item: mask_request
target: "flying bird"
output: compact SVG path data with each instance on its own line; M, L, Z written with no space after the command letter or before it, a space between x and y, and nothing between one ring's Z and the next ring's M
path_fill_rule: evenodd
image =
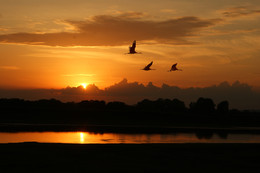
M179 69L175 66L177 66L177 63L176 63L174 64L173 64L171 68L168 72L180 70L178 71L182 71L182 69Z
M132 44L133 45L129 47L129 53L127 54L133 54L140 53L142 52L137 52L135 51L136 45L136 40L134 40Z
M155 70L150 68L152 66L153 62L154 61L151 62L141 70L149 71L150 70Z

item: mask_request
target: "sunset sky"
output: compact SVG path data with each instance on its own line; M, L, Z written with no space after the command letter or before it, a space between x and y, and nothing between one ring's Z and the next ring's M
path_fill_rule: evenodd
M206 87L226 81L232 83L238 80L256 88L260 88L260 0L220 0L216 1L206 0L92 0L0 0L0 88L64 88L68 86L74 87L84 84L94 84L100 88L111 86L125 78L131 82L138 82L146 85L150 82L157 86L164 84L178 86L182 88L193 87ZM137 41L136 51L143 54L126 54L133 40ZM184 71L167 72L173 63L178 63L178 67ZM139 70L152 61L154 62L152 68L157 70L145 71Z

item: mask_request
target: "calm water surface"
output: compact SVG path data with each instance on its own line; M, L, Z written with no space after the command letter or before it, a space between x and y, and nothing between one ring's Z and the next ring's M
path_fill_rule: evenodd
M26 132L10 133L0 132L0 143L6 143L29 142L52 143L64 143L87 144L98 143L98 144L121 143L135 143L139 144L144 143L260 143L260 134L226 134L222 135L216 134L206 134L185 133L163 134L126 134L106 133L100 134L85 132Z

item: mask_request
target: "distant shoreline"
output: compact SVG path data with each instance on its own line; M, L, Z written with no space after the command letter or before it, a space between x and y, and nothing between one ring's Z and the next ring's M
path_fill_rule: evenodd
M237 134L260 134L260 127L203 127L200 126L196 127L189 127L181 126L177 127L177 126L173 127L153 126L128 126L106 125L101 125L67 124L35 124L13 123L0 123L0 132L49 132L47 131L56 132L69 132L80 131L84 132L103 133L114 133L137 134L143 134L141 133L150 134L156 134L179 133L205 133L203 132L212 133L225 133L230 134L228 133Z
M18 99L0 99L0 131L14 132L25 131L87 131L101 133L107 132L124 133L168 133L184 131L202 132L201 131L228 133L235 132L246 133L259 133L260 125L260 113L256 112L232 110L229 109L229 103L225 100L216 106L212 100L208 98L199 98L197 102L191 103L188 109L183 102L177 99L170 100L168 99L159 99L155 101L147 100L140 101L137 105L129 106L122 102L109 102L94 100L87 100L77 103L72 102L68 103L63 103L56 99L47 100L29 101Z

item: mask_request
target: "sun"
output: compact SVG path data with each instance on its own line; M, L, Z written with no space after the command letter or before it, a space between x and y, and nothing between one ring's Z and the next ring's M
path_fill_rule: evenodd
M86 89L88 84L86 83L81 83L80 85L85 89Z

